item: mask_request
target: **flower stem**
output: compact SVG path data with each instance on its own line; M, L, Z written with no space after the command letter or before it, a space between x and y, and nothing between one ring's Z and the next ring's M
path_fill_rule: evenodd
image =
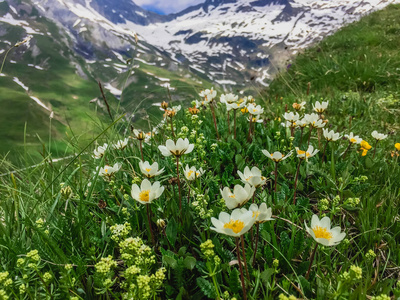
M345 151L342 155L342 158L344 158L349 150L352 144L350 141L349 144Z
M296 200L297 184L299 172L301 161L301 160L300 158L296 173L294 188L293 204L295 205L296 204Z
M308 147L310 143L311 135L313 127L311 125L310 127L308 140L308 144L307 147Z
M259 234L259 223L256 223L256 237L254 250L253 259L253 266L255 265L256 255L258 246Z
M378 144L378 140L376 140L374 151L373 158L375 157L377 145Z
M2 62L2 64L0 68L0 74L2 73L5 62L7 57L9 53L15 46L14 44L14 46L10 47L5 54L4 58Z
M241 240L242 252L245 266L246 274L249 281L250 279L249 272L248 270L247 261L244 245L244 238L242 234L241 236Z
M151 233L151 238L153 246L155 246L155 242L154 235L152 229L151 219L150 214L150 204L148 204L146 205L147 215L149 225L150 235Z
M230 123L230 111L227 111L227 120L228 126L229 136L231 134Z
M139 141L140 148L141 156L142 161L144 161L143 151L142 142L144 141L140 140Z
M235 108L234 113L234 137L236 140L236 115L237 111Z
M236 244L237 258L238 258L239 268L241 276L241 282L243 294L243 299L246 300L247 300L247 294L245 285L244 280L243 270L240 256L239 247L239 239L237 236L235 239Z
M329 143L328 139L327 141L324 148L322 159L322 164L324 162L325 156L326 151L328 143Z
M210 108L212 113L214 125L215 127L217 137L218 141L220 139L218 130L216 120L215 114L214 107L212 102L210 102Z
M275 194L277 190L277 185L278 169L278 162L275 162L275 179L274 190Z
M171 128L171 132L174 139L175 139L175 135L173 125L173 121L171 116L170 119L171 123L170 121Z
M300 138L299 147L301 147L303 135L304 127L301 127L301 133Z
M178 183L179 197L179 205L181 217L182 220L182 203L181 199L182 199L181 193L181 189L179 173L179 156L176 156L177 170L177 179Z
M317 242L310 258L310 262L308 270L306 275L305 277L308 281L310 273L312 265L316 252L318 246L318 242Z
M251 114L250 113L250 117L249 128L248 137L247 139L250 144L252 141L252 119L253 119Z

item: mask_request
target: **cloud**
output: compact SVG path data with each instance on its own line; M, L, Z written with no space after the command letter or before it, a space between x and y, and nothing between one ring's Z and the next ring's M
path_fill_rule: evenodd
M164 13L166 14L178 12L190 6L205 2L203 1L205 0L134 0L135 3L143 8L155 11L159 11Z

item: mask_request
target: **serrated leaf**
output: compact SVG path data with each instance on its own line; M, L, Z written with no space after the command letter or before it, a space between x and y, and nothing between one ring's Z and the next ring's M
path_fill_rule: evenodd
M216 296L216 292L214 286L208 281L202 277L198 277L196 280L197 284L203 293L203 294L209 298L215 298Z
M196 263L196 259L195 258L191 256L187 256L184 260L184 265L187 269L191 270L195 267Z
M175 269L177 265L177 262L175 258L168 256L163 256L163 261L165 264L173 269Z
M230 291L234 294L235 294L239 292L241 288L240 285L239 276L239 272L235 267L230 273L228 278L228 282L230 289Z
M261 275L260 276L262 281L267 288L269 284L269 281L272 275L273 275L275 271L273 268L269 268L265 270L261 273Z
M174 219L173 217L168 223L166 230L167 239L168 239L172 247L175 245L175 242L177 238L177 224Z

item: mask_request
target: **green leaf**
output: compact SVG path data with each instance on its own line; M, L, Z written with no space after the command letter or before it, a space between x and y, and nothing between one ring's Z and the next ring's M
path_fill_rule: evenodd
M216 296L216 292L214 286L208 281L202 277L198 277L196 281L201 290L204 294L206 296L209 298L215 298Z
M262 281L267 288L269 285L269 281L272 275L273 275L275 271L273 268L270 268L266 269L266 270L262 272L260 276Z
M228 282L230 289L230 291L234 294L235 294L239 292L241 288L240 285L239 276L239 272L235 267L230 273L228 278Z
M195 258L191 256L187 256L184 260L184 265L187 269L191 270L195 267L196 263L196 259Z
M174 247L176 239L177 239L177 224L173 217L168 223L166 230L166 232L167 238L170 243L172 247Z
M177 262L175 258L168 256L163 256L163 261L165 264L173 269L175 269L177 265Z
M178 252L179 257L180 256L184 256L186 252L187 248L184 246L180 248Z

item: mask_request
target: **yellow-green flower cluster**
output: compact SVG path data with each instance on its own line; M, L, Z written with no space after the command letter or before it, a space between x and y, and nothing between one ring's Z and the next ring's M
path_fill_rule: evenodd
M347 200L346 198L345 204L351 206L351 207L355 207L359 204L360 200L359 198L348 198Z
M200 247L201 251L207 259L211 259L215 254L214 249L213 251L214 246L211 240L209 238L208 240L201 244Z
M287 296L283 294L280 294L278 298L280 300L297 300L297 298L295 296L291 295Z
M188 137L189 129L187 126L182 126L177 136L179 138L180 138L184 139Z
M53 276L48 272L47 271L44 275L43 273L43 281L46 283L50 282L52 280Z
M0 290L0 300L8 300L9 298L9 297L6 292L5 290L1 289Z
M25 264L25 259L23 258L19 258L17 261L17 267L20 268Z
M329 209L329 200L325 198L321 199L320 199L318 203L318 207L320 211L325 211Z
M152 252L150 247L144 244L142 240L138 237L134 238L130 237L119 243L121 250L121 258L129 265L135 265L139 267L144 267L153 265L155 262L155 257Z
M107 256L109 257L105 257L101 258L100 262L98 262L95 266L96 272L102 275L105 275L111 272L113 268L114 268L118 265L117 264L113 259L111 255Z
M42 228L44 226L44 222L42 218L38 218L40 219L36 220L36 222L35 222L38 228Z
M29 252L28 252L26 256L32 260L36 262L39 262L40 258L39 253L38 255L38 250L33 250Z
M380 294L382 295L374 296L371 298L369 299L372 300L388 300L392 299L388 296L384 294Z
M10 286L13 282L11 278L8 278L9 274L9 272L7 271L3 272L0 272L0 284L5 287L6 287Z
M202 194L196 194L196 201L193 202L192 205L199 216L199 217L203 219L210 218L213 214L213 210L211 209L207 209L208 203L208 197Z
M130 224L126 222L123 224L116 224L110 227L111 233L111 239L118 243L119 242L125 239L129 234L132 229Z
M59 185L61 185L61 189L60 191L61 195L64 199L68 199L73 193L72 188L69 186L65 186L65 184L63 183L61 184Z
M371 249L366 253L365 257L367 261L372 262L376 257L376 256L375 252Z
M359 267L355 265L351 265L350 268L349 272L343 272L343 275L342 273L341 278L345 281L354 281L362 279L362 269Z

